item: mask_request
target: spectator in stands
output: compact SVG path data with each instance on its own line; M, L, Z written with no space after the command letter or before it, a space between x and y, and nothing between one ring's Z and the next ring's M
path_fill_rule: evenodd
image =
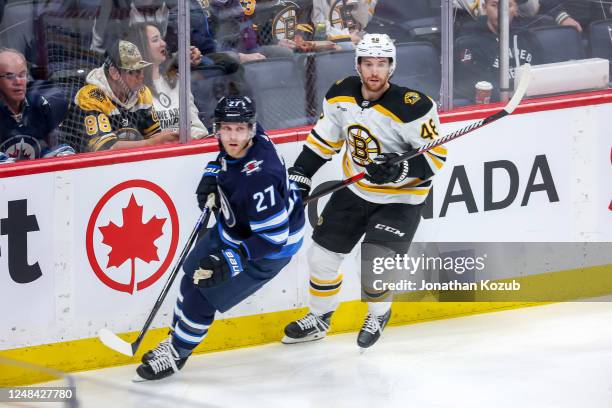
M552 17L558 25L562 25L571 26L575 28L581 33L588 28L590 23L595 21L608 19L612 17L612 2L609 0L540 0L541 4L541 8L540 13L544 13Z
M267 58L288 57L292 56L292 51L286 47L278 45L262 45L259 41L254 25L253 18L257 6L255 1L245 1L244 7L240 0L211 0L208 9L210 16L210 22L217 44L217 51L231 53L238 62L243 63Z
M169 51L158 27L152 24L140 24L133 27L130 39L142 52L143 58L153 64L144 69L144 83L151 90L155 110L159 119L162 130L170 129L178 130L179 124L179 89L177 85L178 71L175 59L169 57ZM197 109L193 101L193 97L191 94L189 107L191 114L191 137L198 139L208 135L208 131L199 118ZM199 65L201 60L200 51L195 47L191 47L191 64L195 66Z
M216 52L217 45L209 26L208 17L208 12L205 8L207 2L202 0L190 0L190 34L191 44L199 49L203 56ZM170 7L167 35L161 29L160 31L166 42L168 49L172 52L178 51L178 1ZM207 66L208 61L204 61Z
M455 49L455 97L464 98L473 101L475 94L475 86L477 82L484 81L490 82L493 86L492 101L499 99L499 50L498 27L498 0L485 0L485 6L486 20L478 19L479 27L470 30L470 35L457 38ZM527 31L516 31L512 23L518 12L516 0L509 0L510 38L510 70L509 74L511 81L514 76L514 69L518 64L535 63L535 47Z
M16 50L3 47L0 51L0 152L12 159L17 160L34 159L44 157L52 157L60 155L73 154L74 150L56 146L55 139L58 126L65 116L67 104L51 91L47 96L42 95L41 89L35 90L27 90L28 73L26 60L23 54Z
M115 42L106 52L106 59L104 65L91 71L87 77L87 84L77 92L74 102L75 106L72 117L76 126L82 129L80 150L93 151L149 146L175 142L178 140L178 132L171 130L162 131L153 104L153 97L150 90L144 84L144 71L151 63L142 59L139 49L131 42L120 40Z
M298 22L294 48L301 52L353 49L355 44L359 42L364 33L365 28L371 19L377 0L348 0L344 1L338 0L316 0L306 4L302 4L298 16Z
M91 49L100 53L104 53L107 45L111 44L118 39L124 37L126 32L132 25L147 22L155 24L160 27L163 35L165 35L168 24L169 14L169 8L164 0L104 0L98 3L98 16L95 21L93 27Z

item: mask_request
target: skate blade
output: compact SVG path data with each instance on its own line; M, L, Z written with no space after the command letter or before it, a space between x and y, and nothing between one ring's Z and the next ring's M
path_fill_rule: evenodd
M281 341L284 344L294 344L308 342L319 340L325 338L325 334L317 333L319 334L315 334L301 338L292 338L285 335Z
M148 380L144 378L143 378L136 373L132 379L131 381L134 383L139 383L151 381L152 380Z

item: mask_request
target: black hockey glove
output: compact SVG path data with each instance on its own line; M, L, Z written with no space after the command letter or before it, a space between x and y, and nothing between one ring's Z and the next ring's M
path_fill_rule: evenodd
M194 272L193 281L198 287L208 288L217 286L235 277L242 272L245 259L242 248L235 249L229 248L225 248L218 253L209 255L199 261L199 268Z
M288 169L289 180L296 183L300 191L302 199L304 199L308 196L311 189L311 178L305 175L304 169L300 166L295 166Z
M211 193L215 195L215 206L219 208L219 201L217 179L221 167L218 161L212 161L207 164L204 173L196 190L198 204L200 209L203 210L206 204L208 197Z
M374 158L373 162L365 167L365 179L372 183L377 184L398 183L404 180L408 177L409 165L407 160L394 164L387 163L392 159L400 155L396 153L383 153Z

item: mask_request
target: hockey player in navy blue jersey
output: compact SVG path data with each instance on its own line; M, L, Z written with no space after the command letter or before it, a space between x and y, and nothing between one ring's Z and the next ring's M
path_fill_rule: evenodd
M248 97L227 97L220 100L215 110L214 132L219 140L220 152L216 160L208 164L197 190L198 201L202 209L210 194L214 194L220 210L217 214L217 223L192 249L183 266L185 274L181 283L171 328L171 336L143 356L141 365L137 368L137 381L161 379L173 374L182 368L194 348L206 337L216 311L225 312L255 292L280 272L302 245L304 225L304 212L299 190L294 183L289 183L286 169L273 144L256 123L254 105Z

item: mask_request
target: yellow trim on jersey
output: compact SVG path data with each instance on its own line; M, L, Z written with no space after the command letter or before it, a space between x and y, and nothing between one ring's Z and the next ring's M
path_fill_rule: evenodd
M330 104L345 102L350 103L357 104L356 100L354 97L346 96L339 96L332 98L327 101Z
M383 115L386 116L399 123L404 123L400 118L393 113L382 106L380 105L374 105L374 109Z
M96 137L92 138L88 143L88 144L90 151L96 151L103 150L103 148L107 143L112 142L117 140L116 136L112 134L106 134Z
M334 150L330 150L328 147L324 146L315 138L311 135L309 135L306 141L308 145L319 150L322 154L330 156L336 153Z
M442 168L444 164L444 163L437 158L433 155L428 152L424 153L427 155L437 168L438 169Z
M374 187L370 185L367 185L360 181L357 181L356 184L359 188L369 192L385 194L404 194L423 195L427 195L431 187L414 187L408 188L412 182L398 187L394 186L380 186ZM346 177L349 178L355 175L351 171L349 165L349 155L345 153L343 163L343 169Z
M440 155L442 155L446 156L448 152L447 150L448 149L443 146L437 146L433 148L432 147L431 151Z
M312 276L310 276L310 280L315 283L321 285L331 285L339 283L343 280L343 274L340 274L336 279L330 280L324 280L318 279Z
M308 24L298 24L296 28L299 30L309 33L313 33L314 31L312 26Z
M153 125L148 128L144 129L144 136L147 136L155 132L160 126L159 122L156 121Z
M333 148L336 149L341 149L343 146L345 142L344 138L336 142L334 142L324 138L322 138L323 140ZM319 136L320 138L320 135Z
M138 101L140 104L144 104L152 106L154 102L152 93L148 87L144 86L139 90Z
M316 290L311 287L310 286L309 290L312 295L319 297L327 297L335 295L340 292L341 287L339 287L333 290L329 291L322 291Z

